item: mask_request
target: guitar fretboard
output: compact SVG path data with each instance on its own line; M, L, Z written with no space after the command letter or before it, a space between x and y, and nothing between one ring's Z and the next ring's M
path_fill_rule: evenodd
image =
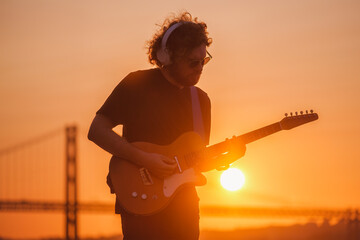
M275 133L282 130L288 130L301 125L318 119L318 115L312 112L309 114L307 113L303 115L301 111L301 115L296 115L294 116L286 117L280 121L247 133L242 135L231 138L219 143L206 147L202 150L197 152L190 153L185 155L184 158L189 166L193 166L200 161L205 160L208 162L220 156L228 153L230 149L236 149L238 144L247 144L257 140ZM236 159L232 159L235 161Z
M246 144L250 143L259 139L267 136L282 130L281 126L279 122L277 122L275 123L264 127L247 133L239 136L244 143Z
M256 130L247 133L236 137L233 139L226 140L217 144L207 147L207 151L208 155L212 155L214 156L227 152L229 148L229 144L231 144L231 141L236 140L239 138L246 144L250 143L257 140L272 134L282 130L280 123L281 122L277 122L272 124Z

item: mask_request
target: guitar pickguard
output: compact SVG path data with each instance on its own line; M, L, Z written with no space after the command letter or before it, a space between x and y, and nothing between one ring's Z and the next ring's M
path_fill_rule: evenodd
M177 173L172 175L164 180L163 188L163 192L165 197L171 197L174 192L182 185L188 183L194 183L196 182L198 178L193 168L188 168L190 169L187 169L181 173Z

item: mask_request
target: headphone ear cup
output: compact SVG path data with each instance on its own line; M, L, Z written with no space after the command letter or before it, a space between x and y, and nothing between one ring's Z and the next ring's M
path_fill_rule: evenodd
M168 53L166 48L162 48L157 51L157 57L160 62L165 66L171 64L170 56L169 53Z
M161 41L161 48L156 52L157 58L160 62L162 65L166 66L172 63L171 62L171 61L169 52L167 51L166 44L169 37L172 32L177 28L183 24L185 24L182 22L178 22L173 25L165 32L163 37Z

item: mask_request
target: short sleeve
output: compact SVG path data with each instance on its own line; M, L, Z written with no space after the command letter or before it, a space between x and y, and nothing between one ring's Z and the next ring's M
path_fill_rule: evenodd
M132 104L132 93L131 88L129 85L131 74L130 74L122 80L115 88L98 111L97 110L97 114L103 115L113 122L114 125L125 124L129 116L130 112L130 108Z

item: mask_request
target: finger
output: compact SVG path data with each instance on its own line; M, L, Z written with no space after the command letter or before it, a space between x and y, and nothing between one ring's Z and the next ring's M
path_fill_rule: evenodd
M176 164L176 163L175 159L166 157L165 157L161 160L164 160L162 161L168 164Z
M167 160L163 159L160 159L159 163L158 161L158 166L157 168L162 170L169 171L174 171L172 170L176 167L176 163L169 163L165 161Z
M177 166L176 164L164 164L163 169L166 171L173 172Z

